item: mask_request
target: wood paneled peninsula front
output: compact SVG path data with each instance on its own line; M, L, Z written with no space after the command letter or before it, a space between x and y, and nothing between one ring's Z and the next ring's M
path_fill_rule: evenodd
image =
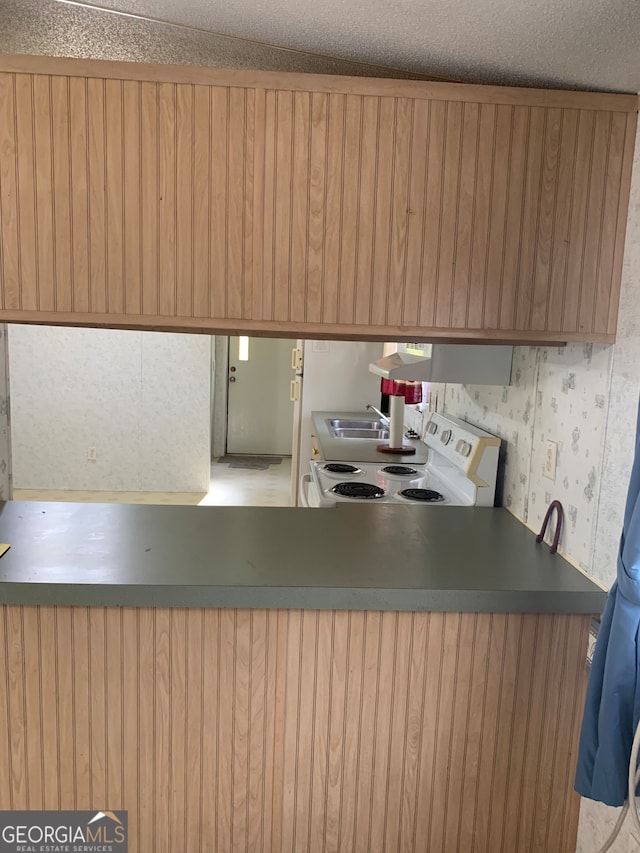
M638 99L627 95L62 59L33 56L0 56L0 320L311 337L520 341L614 341Z
M0 561L0 809L128 809L132 853L204 850L225 853L240 849L267 853L473 850L483 853L574 851L579 799L571 787L585 681L584 663L590 614L600 612L605 595L576 569L535 542L534 535L503 509L340 506L330 510L6 503L0 513L0 539L13 545Z

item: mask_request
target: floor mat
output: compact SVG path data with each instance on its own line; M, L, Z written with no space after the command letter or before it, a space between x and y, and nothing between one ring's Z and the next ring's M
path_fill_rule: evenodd
M231 455L226 455L217 460L217 464L225 464L232 468L264 470L268 469L270 465L280 464L283 457L267 456L253 456Z

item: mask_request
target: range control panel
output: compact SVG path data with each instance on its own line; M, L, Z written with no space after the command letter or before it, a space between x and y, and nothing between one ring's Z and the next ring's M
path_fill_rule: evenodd
M443 457L463 471L467 471L473 458L477 467L479 460L475 457L482 454L486 448L499 446L500 439L458 418L433 412L426 424L423 441L438 454Z

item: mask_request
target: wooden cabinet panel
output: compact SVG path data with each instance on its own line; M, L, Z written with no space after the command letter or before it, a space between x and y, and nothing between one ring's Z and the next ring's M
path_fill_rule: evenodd
M1 237L2 307L9 309L20 309L20 296L21 278L19 258L19 232L17 220L18 210L16 200L17 193L16 170L16 136L14 118L15 114L14 97L14 79L12 75L0 75L0 191Z
M521 339L555 335L556 339L607 339L617 312L618 283L613 260L623 238L635 114L588 109L378 97L335 94L302 96L297 92L278 104L280 112L267 123L266 134L278 133L266 143L273 157L266 163L265 220L271 213L282 229L265 230L265 253L274 263L269 286L282 297L261 318L279 323L337 324L370 330L412 328L427 333L483 334ZM327 223L340 226L339 242L327 238ZM334 299L336 268L339 299L337 314ZM333 113L339 122L331 128L327 117ZM327 158L328 147L340 154ZM336 264L336 250L344 262Z
M178 319L243 318L252 297L254 130L254 93L243 88L207 86L88 77L1 74L0 79L2 174L2 304L5 309L27 312L34 319L43 313L52 321L112 321L116 324L161 317L171 326Z
M334 337L492 339L521 341L614 339L637 102L630 96L162 66L26 57L0 57L0 320L29 321Z
M569 853L574 850L580 797L573 791L574 765L585 684L584 655L590 616L568 615L34 607L0 606L0 654L7 670L0 680L0 809L126 809L129 813L129 850L245 850L279 853L321 849L359 853L475 850L479 853Z

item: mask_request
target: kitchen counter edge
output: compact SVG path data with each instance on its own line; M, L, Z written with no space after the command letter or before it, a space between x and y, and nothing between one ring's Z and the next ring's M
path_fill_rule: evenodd
M599 614L603 607L605 594L597 590L579 593L565 592L554 594L552 604L548 593L540 592L487 591L467 590L440 590L304 587L146 585L100 585L12 583L0 586L0 605L162 608L201 608L367 611L574 614Z
M534 535L504 509L425 507L414 508L345 506L329 509L164 506L6 502L0 513L0 541L13 543L11 550L0 559L0 604L135 607L369 610L528 613L600 613L607 594L559 555L551 556L547 546L536 546ZM462 524L467 536L451 536Z

